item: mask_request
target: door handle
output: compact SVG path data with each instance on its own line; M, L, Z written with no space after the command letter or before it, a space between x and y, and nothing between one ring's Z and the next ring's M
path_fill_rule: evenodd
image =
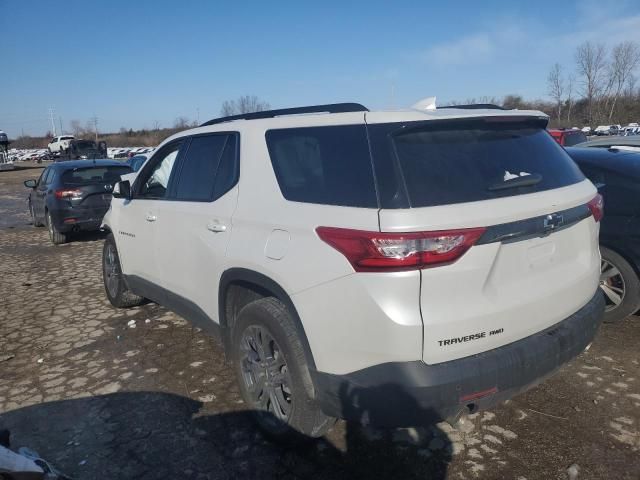
M216 233L225 232L227 228L227 226L225 225L213 222L209 222L207 225L207 229L212 232Z
M151 222L153 222L157 220L157 216L156 216L152 214L147 214L146 217L146 221Z

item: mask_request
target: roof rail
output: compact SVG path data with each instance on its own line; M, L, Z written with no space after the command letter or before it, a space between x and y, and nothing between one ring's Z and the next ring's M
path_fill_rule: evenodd
M355 103L338 103L332 104L310 106L262 111L229 116L213 119L204 123L199 126L208 126L236 120L250 120L272 118L279 116L304 114L313 113L334 113L357 112L365 112L369 110L361 104Z
M438 109L445 109L449 108L462 109L474 110L475 109L488 109L507 110L506 108L493 104L485 103L487 104L477 104L457 105L439 106Z

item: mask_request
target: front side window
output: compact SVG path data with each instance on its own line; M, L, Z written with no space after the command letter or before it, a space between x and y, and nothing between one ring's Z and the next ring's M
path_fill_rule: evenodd
M152 166L148 171L143 172L138 193L135 197L143 198L162 199L166 197L169 183L180 148L182 142L178 142L167 146L160 151L157 157L152 162Z
M365 125L346 125L344 126L311 127L271 130L267 132L266 138L271 161L283 196L288 200L300 202L355 207L377 208L377 199Z
M187 201L212 201L225 193L218 186L218 178L221 174L229 178L228 170L234 166L226 166L230 157L234 164L236 159L235 135L227 134L213 134L193 137L184 156L180 173L176 186L176 199ZM231 182L235 184L235 174Z

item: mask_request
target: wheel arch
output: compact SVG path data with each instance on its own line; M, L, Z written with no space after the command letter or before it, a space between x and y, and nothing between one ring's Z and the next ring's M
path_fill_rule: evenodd
M636 275L640 278L640 260L630 251L624 247L614 242L601 241L600 243L601 247L604 247L608 249L621 256L631 267L635 271Z
M222 341L226 351L229 351L231 334L236 315L240 309L234 310L233 301L239 299L233 295L241 295L245 297L240 299L240 308L258 298L274 297L281 301L288 309L291 314L297 332L303 347L306 361L309 369L316 371L315 361L301 320L293 301L280 284L268 276L253 270L242 268L232 268L225 271L221 276L219 284L218 310ZM309 375L305 375L304 383L310 396L315 399L315 388L309 371Z

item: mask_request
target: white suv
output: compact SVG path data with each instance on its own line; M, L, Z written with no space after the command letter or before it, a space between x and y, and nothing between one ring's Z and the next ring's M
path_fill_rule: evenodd
M48 149L50 153L61 153L65 151L69 148L70 142L72 139L73 141L75 137L72 135L64 135L60 136L54 137L48 145Z
M603 200L564 151L545 131L548 118L540 112L471 106L373 113L358 104L338 104L257 113L214 120L166 139L132 180L119 182L103 226L109 233L103 252L104 285L110 302L117 307L132 306L150 298L220 337L237 376L243 397L262 427L274 435L297 431L313 437L323 434L336 417L389 426L406 426L450 418L496 404L541 381L589 346L601 321L604 303L598 288L600 268L598 236Z

